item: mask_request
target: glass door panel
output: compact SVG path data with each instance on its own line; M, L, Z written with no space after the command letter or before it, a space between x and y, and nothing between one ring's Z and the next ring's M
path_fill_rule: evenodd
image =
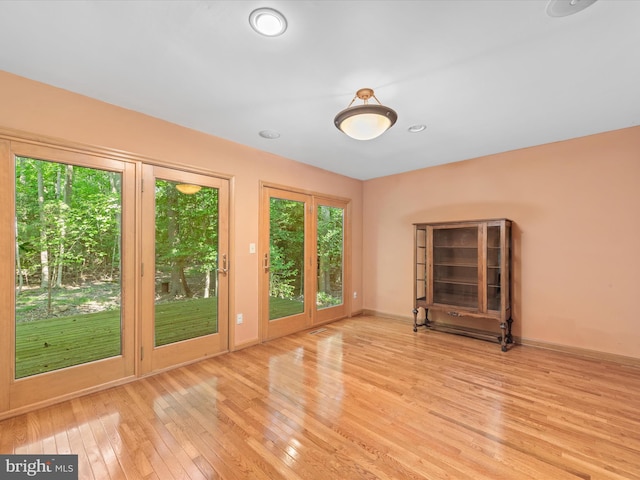
M16 156L15 173L16 262L15 295L15 378L21 378L120 355L122 351L121 328L122 309L121 250L122 173Z
M346 255L348 248L348 230L347 226L348 202L334 198L314 197L314 209L315 215L313 216L315 236L314 240L315 248L314 264L316 268L314 286L316 290L314 306L313 323L321 323L348 316L349 299L346 293L349 285Z
M434 303L448 304L471 308L478 308L478 229L474 227L464 227L462 228L450 228L434 229L433 234L433 299Z
M218 237L219 233L218 197L219 193L217 188L189 185L156 178L155 195L156 226L155 231L155 346L165 345L218 332L218 281L217 270L219 263Z
M271 197L270 201L269 224L269 317L270 321L293 315L304 313L305 285L305 202L301 201Z
M317 284L316 305L319 310L336 306L342 305L344 301L343 285L344 267L344 208L320 205L317 208Z
M230 265L228 254L228 181L203 175L178 171L173 169L143 165L142 217L142 327L141 372L146 373L223 352L228 349L228 280Z

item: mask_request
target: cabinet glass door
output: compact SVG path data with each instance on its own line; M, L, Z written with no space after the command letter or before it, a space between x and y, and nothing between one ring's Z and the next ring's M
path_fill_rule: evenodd
M470 308L478 308L478 287L479 283L478 254L478 227L452 227L452 228L433 229L433 299L434 303L453 305Z
M486 257L487 291L487 310L499 311L501 307L501 269L500 226L487 226L487 253Z
M426 301L427 269L427 232L426 227L417 227L415 234L415 245L416 249L415 254L415 299L419 301Z

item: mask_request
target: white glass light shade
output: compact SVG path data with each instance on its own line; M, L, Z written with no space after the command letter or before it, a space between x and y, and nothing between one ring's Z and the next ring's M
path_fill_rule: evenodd
M373 139L381 135L395 123L397 119L397 115L395 111L382 105L366 104L347 108L339 113L334 120L336 127L352 138L359 140L368 140Z
M194 194L200 191L202 187L198 185L190 184L177 184L176 187L177 190L184 194Z

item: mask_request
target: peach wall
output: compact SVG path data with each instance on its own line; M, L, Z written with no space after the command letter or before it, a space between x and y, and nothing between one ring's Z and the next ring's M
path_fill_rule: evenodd
M428 222L506 217L514 221L514 334L525 339L640 358L640 325L636 308L640 291L640 126L566 141L529 148L367 181L364 187L364 258L376 260L362 265L365 280L364 309L410 318L412 307L413 222Z
M236 346L258 339L258 258L248 252L248 244L258 242L259 182L264 181L352 199L353 289L363 293L352 303L352 313L364 309L409 317L412 307L412 222L502 217L515 221L514 334L529 339L640 358L640 341L633 302L640 291L640 127L631 128L367 181L363 183L75 94L0 71L0 126L80 143L122 150L154 159L231 175L234 183L233 237L235 288L231 315L242 311L246 322L234 330Z
M159 162L179 163L191 167L231 176L234 187L232 219L233 233L232 239L235 295L231 300L232 319L238 311L243 313L244 323L234 327L235 346L258 340L258 279L259 265L257 254L249 254L249 243L258 243L259 186L261 181L352 199L352 253L353 289L362 291L362 259L361 255L362 235L362 182L195 131L154 118L0 71L0 127L14 129L33 134L46 136L73 142L119 150L147 157ZM350 305L353 313L362 309L361 296Z

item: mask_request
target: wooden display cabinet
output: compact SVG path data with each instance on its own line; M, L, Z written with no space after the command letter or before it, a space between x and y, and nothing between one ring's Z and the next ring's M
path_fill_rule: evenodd
M513 343L511 331L512 317L510 284L511 274L511 221L506 219L485 220L438 223L415 223L414 273L414 333L420 326L499 341L502 351L506 351L508 344ZM463 317L496 319L499 323L500 335L496 337L493 333L457 325L436 324L428 319L428 310L441 311L452 317ZM420 307L425 311L425 322L419 324L417 319Z

